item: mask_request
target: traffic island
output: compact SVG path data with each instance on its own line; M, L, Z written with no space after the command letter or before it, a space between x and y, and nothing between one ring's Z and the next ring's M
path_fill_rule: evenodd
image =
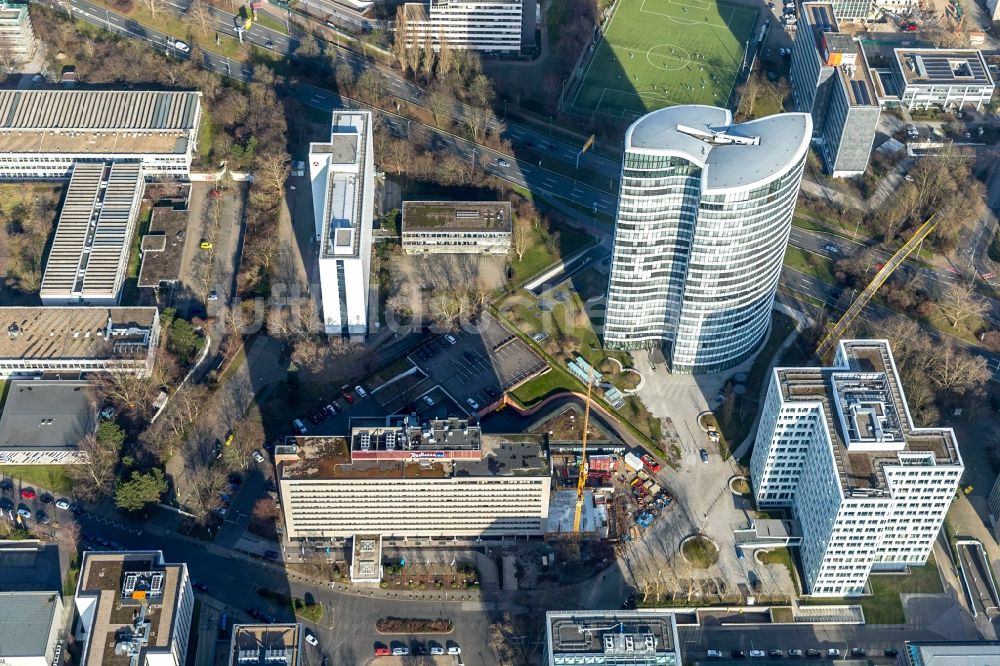
M701 534L696 534L688 537L683 540L680 545L680 553L684 560L693 567L701 569L707 569L716 564L719 558L719 547L712 539L705 535Z

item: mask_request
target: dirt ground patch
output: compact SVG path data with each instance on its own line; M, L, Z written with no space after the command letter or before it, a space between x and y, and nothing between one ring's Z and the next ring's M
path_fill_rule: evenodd
M390 259L390 273L393 277L393 282L389 287L388 302L393 309L399 310L401 306L407 307L414 317L420 317L426 320L430 318L428 306L431 294L437 289L450 289L460 286L473 290L479 286L491 291L504 285L506 257L500 256L448 254L422 255L395 254Z

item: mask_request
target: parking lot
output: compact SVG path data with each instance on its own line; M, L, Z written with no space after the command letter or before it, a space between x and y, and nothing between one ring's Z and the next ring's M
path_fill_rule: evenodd
M428 377L432 385L436 385L466 412L481 412L498 400L504 391L542 370L546 365L525 343L508 331L493 317L484 315L476 328L472 327L438 337L415 350L409 357Z

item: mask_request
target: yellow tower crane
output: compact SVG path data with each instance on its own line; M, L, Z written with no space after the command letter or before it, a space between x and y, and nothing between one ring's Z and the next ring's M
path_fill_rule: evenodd
M588 475L587 454L587 441L589 426L589 418L593 381L593 371L591 367L588 372L588 381L583 423L583 428L581 444L581 457L579 467L576 502L573 526L573 533L578 534L580 530L585 487Z

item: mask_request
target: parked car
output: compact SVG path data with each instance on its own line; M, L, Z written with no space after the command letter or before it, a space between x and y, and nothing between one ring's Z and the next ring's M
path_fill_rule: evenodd
M36 498L36 492L31 488L25 488L20 491L20 497L23 499L30 500Z
M750 650L749 655L752 658L762 658L766 656L766 654L763 650L759 650L753 649L755 650Z
M374 654L376 657L385 656L391 656L392 652L389 647L381 646L377 646L374 650Z
M440 645L432 642L429 647L430 653L432 655L444 655L446 652L444 648Z
M210 242L203 239L200 243L199 247L206 250L208 249L212 249L214 245Z
M466 401L472 409L476 410L480 409L480 407L478 403L473 399L469 397Z
M718 650L707 650L707 657L714 659L720 659L724 656L722 652Z
M44 511L40 510L36 512L35 517L36 521L43 525L47 525L51 523L51 519L48 516Z
M263 463L265 460L264 456L258 451L253 451L251 455L254 460L258 463Z
M739 561L743 561L745 558L745 554L742 548L738 545L736 545L735 548L736 555Z
M701 449L700 452L700 457L702 461L702 462L707 464L709 461L709 455L706 449Z
M899 653L897 649L893 647L887 648L883 651L884 656L893 658L897 657Z
M56 507L62 510L66 510L70 508L70 502L64 498L59 498L55 503Z
M819 657L821 654L820 650L816 649L808 649L805 653L807 657L816 658L814 657Z
M457 339L451 334L446 334L444 337L447 342L451 345L453 345L457 343Z
M841 653L839 649L835 648L829 648L827 651L827 656L830 658L836 658L840 657Z
M803 650L799 649L790 649L787 654L791 657L800 657L804 656L804 654Z
M355 387L355 391L360 398L364 398L367 397L367 393L364 388L359 385Z
M337 414L337 410L336 406L332 403L330 403L323 408L328 414L331 417Z
M348 401L348 404L353 404L354 400L353 396L350 392L346 391L342 392L342 396L347 403Z
M422 398L422 399L427 405L431 406L435 405L433 400L430 396L426 395L425 394Z
M408 648L404 647L394 647L391 652L392 656L408 656L410 652Z
M746 652L742 650L732 650L730 654L733 659L745 659L747 656Z
M43 493L37 498L44 504L50 504L54 502L53 496L47 493Z
M303 422L299 419L294 419L293 424L294 426L299 433L304 435L308 432Z
M768 656L772 658L779 658L784 656L783 650L777 649L772 649L768 651Z
M307 629L305 632L305 641L311 645L315 647L319 647L319 642L317 637L311 631Z
M0 483L0 490L6 491L13 489L14 485L12 480L8 478L4 478Z
M210 301L217 301L219 297L217 292L213 290L209 292L207 299Z
M17 509L17 515L21 517L26 519L31 517L31 511L25 507L22 506Z
M447 653L450 655L457 655L461 654L461 648L455 643L449 642L447 646Z

